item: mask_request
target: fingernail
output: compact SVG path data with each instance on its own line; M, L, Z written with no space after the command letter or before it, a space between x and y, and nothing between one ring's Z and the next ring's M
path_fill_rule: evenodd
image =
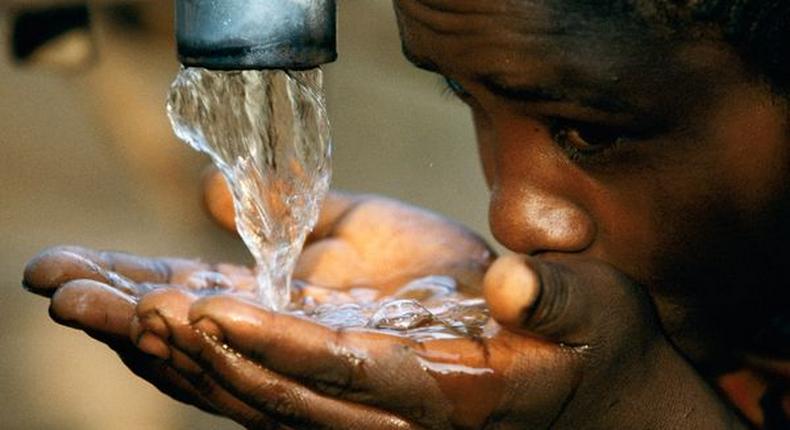
M158 336L150 332L144 332L138 339L137 347L144 352L165 360L170 358L170 350L169 345Z
M223 337L223 334L216 322L206 317L202 317L192 324L193 328L200 333L204 334L214 339L214 340L221 341Z

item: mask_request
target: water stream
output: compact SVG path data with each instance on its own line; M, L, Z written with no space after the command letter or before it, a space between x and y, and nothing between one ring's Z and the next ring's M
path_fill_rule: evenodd
M321 70L293 71L274 70L212 71L200 68L183 68L172 85L167 107L175 133L194 148L209 155L224 175L233 194L237 230L255 259L260 301L267 308L283 311L290 302L291 275L305 239L317 220L320 204L329 187L331 172L331 150L330 129L324 101Z
M208 154L227 180L234 199L237 230L255 259L259 302L268 308L303 315L335 327L366 327L404 334L417 339L481 335L490 319L483 299L467 297L457 291L455 280L445 277L428 277L414 280L389 297L379 297L374 290L362 291L328 292L317 286L303 286L299 294L291 295L291 276L307 235L316 223L321 202L328 190L331 173L331 140L320 69L301 71L266 70L232 71L214 71L198 68L183 68L172 84L167 108L175 133L197 150ZM323 296L324 300L316 301L315 296Z

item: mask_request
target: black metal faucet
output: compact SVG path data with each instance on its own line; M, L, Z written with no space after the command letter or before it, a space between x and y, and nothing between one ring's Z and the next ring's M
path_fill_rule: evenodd
M309 69L337 59L335 44L335 0L176 0L176 40L178 44L178 57L185 66L197 66L212 69Z
M175 0L176 16L175 29L179 60L185 65L215 69L308 69L336 60L336 13L335 0ZM17 0L11 4L15 13L12 35L12 54L19 62L61 33L77 28L88 29L90 25L89 2L85 0L38 0L28 2ZM101 0L96 4L123 3L123 0Z
M336 60L336 21L334 0L176 0L176 35L179 59L186 66L196 66L214 69L302 69L311 68Z

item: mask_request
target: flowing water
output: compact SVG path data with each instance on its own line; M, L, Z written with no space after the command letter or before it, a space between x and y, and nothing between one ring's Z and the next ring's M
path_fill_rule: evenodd
M389 297L380 298L374 290L357 289L345 292L324 291L318 286L303 286L292 304L291 276L307 235L316 223L320 204L328 189L331 175L331 147L330 128L325 105L321 70L293 71L273 70L215 71L198 68L183 68L172 84L166 107L175 133L194 148L209 155L226 178L233 196L238 231L256 261L259 301L268 308L307 316L334 327L366 327L401 333L418 339L481 335L488 321L488 311L482 299L468 298L458 292L454 279L443 277L430 277L414 280Z
M208 154L224 175L232 191L239 233L255 259L260 302L273 310L284 310L290 301L291 275L307 234L316 223L320 204L328 189L331 175L331 150L330 129L324 101L321 70L293 71L272 70L212 71L200 68L184 68L172 84L167 107L175 133L197 150Z

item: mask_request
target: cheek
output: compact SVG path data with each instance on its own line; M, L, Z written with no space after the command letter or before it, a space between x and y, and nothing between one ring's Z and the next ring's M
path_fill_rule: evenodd
M753 100L750 104L749 95L735 92L731 98L740 97L742 103L732 100L728 104L732 107L719 113L712 122L715 131L710 133L710 139L718 150L714 154L720 180L725 184L729 197L744 217L757 218L786 185L787 181L787 170L790 166L788 154L788 141L787 118L782 115L784 109L780 109L766 101Z
M645 283L652 277L656 269L655 262L662 249L662 237L668 231L666 221L657 216L659 212L657 202L661 201L667 193L658 182L652 181L648 174L635 177L630 175L626 178L608 177L604 179L592 176L588 177L583 186L583 194L586 198L585 205L596 224L598 233L595 243L590 250L590 254L611 264L638 282Z
M733 91L721 101L714 114L698 120L706 124L704 132L691 138L640 148L641 158L650 161L631 168L594 176L589 202L599 224L599 242L609 260L641 282L666 288L670 283L677 288L701 289L705 283L728 282L721 278L740 279L739 268L759 255L770 254L781 236L775 227L783 222L777 218L777 207L786 193L790 160L788 155L787 126L783 111L751 91ZM695 287L682 279L694 279Z

